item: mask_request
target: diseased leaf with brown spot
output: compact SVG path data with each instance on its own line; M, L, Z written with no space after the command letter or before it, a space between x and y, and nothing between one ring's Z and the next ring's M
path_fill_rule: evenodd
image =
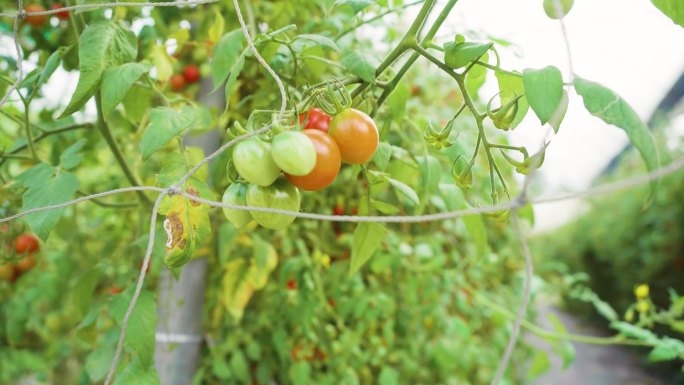
M164 222L164 228L167 234L165 264L170 268L177 268L182 266L195 256L195 252L202 241L210 232L210 224L207 206L181 195L176 195L171 197L166 197L160 206L159 212L167 217ZM214 199L211 193L204 183L197 180L191 179L183 190L189 194L207 199Z

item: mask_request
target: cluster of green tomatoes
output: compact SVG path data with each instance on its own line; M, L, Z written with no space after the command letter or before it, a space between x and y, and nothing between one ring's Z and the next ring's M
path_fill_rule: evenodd
M277 209L298 212L302 201L299 190L314 191L322 190L332 184L339 173L342 162L353 164L361 164L370 160L377 148L379 141L379 135L376 124L368 115L361 111L351 108L345 108L332 117L319 108L313 108L299 116L299 125L293 129L281 132L273 136L270 142L258 136L253 136L238 143L233 150L232 158L233 166L242 179L231 184L224 193L222 202L226 204L242 205ZM223 212L228 220L237 227L242 227L253 219L259 224L272 230L282 230L294 221L295 217L282 214L224 208Z

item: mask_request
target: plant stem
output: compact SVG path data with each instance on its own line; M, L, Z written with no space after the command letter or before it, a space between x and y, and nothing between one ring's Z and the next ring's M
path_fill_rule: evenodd
M609 337L600 337L580 335L565 333L559 333L547 330L523 319L521 325L525 329L542 338L569 341L588 344L599 345L617 345L640 346L654 346L650 343L645 341L627 339L619 336ZM512 320L517 317L507 309L491 301L473 290L475 300L492 310Z
M436 1L437 0L426 0L423 4L419 13L400 42L390 53L378 67L375 72L375 76L376 78L401 56L417 38L417 33L427 18L431 9ZM355 98L363 92L371 84L367 82L364 82L351 92L352 99ZM450 0L454 2L458 0Z
M93 203L103 207L114 208L130 208L135 207L139 205L138 203L108 203L101 200L99 199L93 198L89 200ZM78 194L82 196L85 196L90 195L78 190Z
M380 19L389 14L397 12L410 7L424 2L426 0L419 0L410 3L404 4L398 7L388 10L366 20L364 20L357 24L343 31L335 37L335 41L340 39L347 34L351 32L364 25L369 24Z
M34 138L34 144L49 136L72 130L86 128L92 128L94 124L90 123L85 123L83 124L76 124L68 126L63 127L59 129L48 131L46 131L42 134ZM24 144L11 151L9 154L16 154L28 147L28 145ZM0 159L0 167L8 159Z
M95 98L96 100L97 113L98 117L97 125L102 135L116 159L118 163L131 185L136 186L140 186L140 184L130 168L123 154L104 119L102 112L100 95L98 93ZM152 203L146 195L141 191L137 191L137 194L144 203L148 204Z
M420 55L420 54L414 51L390 82L389 81L389 86L386 88L378 99L376 110L381 106L389 95ZM456 4L458 0L449 0L435 20L432 26L421 41L421 44L432 40L445 20Z

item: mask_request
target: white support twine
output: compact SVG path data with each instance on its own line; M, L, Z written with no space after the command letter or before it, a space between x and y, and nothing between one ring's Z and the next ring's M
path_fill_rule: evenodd
M415 223L448 220L470 215L490 213L502 210L512 210L512 220L513 228L519 239L525 262L525 271L522 296L510 337L491 384L498 385L504 374L520 333L520 326L530 300L530 286L533 273L532 258L527 241L519 222L518 209L529 203L536 205L580 198L587 198L625 190L651 182L684 169L684 157L674 160L669 164L645 174L598 186L588 190L532 199L527 198L528 187L535 170L526 177L520 194L508 203L432 214L409 216L368 216L330 215L230 204L201 198L182 190L182 186L203 166L235 144L252 136L266 132L271 129L271 123L260 129L237 137L229 141L189 170L177 183L166 188L151 186L135 186L111 190L85 196L63 203L32 209L0 219L0 223L8 222L34 213L68 207L79 203L106 196L127 192L146 191L159 193L151 212L149 238L145 255L133 296L125 314L114 357L105 381L105 385L110 385L121 358L127 328L132 314L143 287L147 269L150 263L154 243L156 222L160 203L165 196L181 195L190 200L217 207L290 215L298 218L336 222ZM15 13L0 13L0 17L10 17L15 18L13 33L18 66L17 79L0 101L0 108L5 103L12 92L17 91L24 77L22 56L19 41L19 27L24 17L32 15L51 15L59 12L118 7L149 7L188 6L214 3L219 0L192 0L168 2L134 3L130 2L116 3L84 4L37 12L24 12L23 7L23 0L18 0L19 11ZM234 5L242 31L255 58L271 75L279 88L281 96L281 105L277 121L283 117L287 106L287 96L285 88L279 76L258 53L242 15L238 0L233 0ZM565 26L561 17L560 23L567 50L569 69L572 77L572 64ZM187 340L186 336L158 334L156 339L165 340Z

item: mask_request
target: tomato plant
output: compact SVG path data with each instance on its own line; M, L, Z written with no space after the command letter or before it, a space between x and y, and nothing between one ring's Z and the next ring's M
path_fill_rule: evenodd
M515 196L526 186L520 179L543 166L546 150L515 145L510 134L524 119L528 128L561 130L568 105L581 99L588 113L625 130L648 169L656 169L659 160L646 125L624 100L608 88L555 67L517 69L506 59L517 53L514 43L488 33L465 30L449 18L459 11L455 1L300 1L241 1L245 33L231 2L206 2L202 5L151 7L145 2L106 7L88 2L67 2L87 7L49 17L29 14L16 32L22 60L0 51L0 94L9 96L0 107L0 212L1 218L56 204L58 209L32 212L0 229L0 383L103 383L111 370L112 383L293 384L491 384L514 324L526 269L512 217L526 230L534 221L533 207ZM530 383L543 369L547 353L520 339L501 383ZM615 338L580 336L582 340L650 346L662 358L676 343L646 334L645 326L611 322L620 327ZM537 329L533 307L522 324L552 344L552 350L569 364L572 346L561 324L556 331ZM416 223L383 223L375 216L405 217L480 210L491 205L502 207L497 212ZM532 298L563 289L576 275L542 275L538 268ZM640 297L632 309L647 320L664 320L667 315L648 310ZM259 209L327 215L322 222ZM13 244L20 234L35 234L35 239L16 251ZM579 296L607 309L595 294L582 290ZM12 33L14 19L2 17L0 31ZM654 3L674 20L669 0ZM562 17L572 17L571 2L561 1ZM342 222L341 215L363 216L363 223ZM68 77L79 78L72 87L58 88ZM221 203L252 208L248 210L220 207ZM84 197L76 206L61 207L68 201ZM630 326L648 339L636 341ZM113 362L120 340L121 360ZM155 207L157 222L149 223ZM43 9L34 3L26 11Z

